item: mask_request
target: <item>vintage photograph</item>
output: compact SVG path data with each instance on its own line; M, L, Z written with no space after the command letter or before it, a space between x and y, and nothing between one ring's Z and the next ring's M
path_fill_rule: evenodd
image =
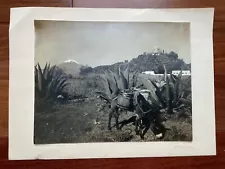
M35 20L35 59L34 72L35 76L34 131L34 144L80 143L115 142L138 142L165 141L192 142L192 97L191 74L190 29L190 23L170 22L123 22L69 21Z

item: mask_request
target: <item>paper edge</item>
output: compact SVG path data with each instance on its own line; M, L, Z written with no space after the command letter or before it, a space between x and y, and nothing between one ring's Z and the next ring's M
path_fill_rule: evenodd
M18 9L25 8L27 9L25 13L24 11L24 15L22 15L17 21L16 19L16 24L12 24L14 25L10 27L10 31L22 20L23 20L25 16L26 16L31 12L31 8L29 7L22 7ZM192 9L207 9L211 10L212 20L212 27L213 29L214 15L214 8L191 8ZM216 144L215 144L214 148L213 152L211 153L201 155L196 155L196 156L203 156L207 156L216 155ZM213 101L214 113L215 115L215 89L214 87L213 94ZM107 157L97 157L91 158L87 157L87 158L82 157L80 158L75 158L78 159L87 159L104 158L109 158ZM21 160L17 158L13 158L11 155L10 157L10 151L9 153L9 159L12 160ZM135 157L109 157L112 158L137 158ZM114 9L116 8L90 8L92 9ZM214 74L214 58L213 56L212 68ZM215 116L214 116L214 120L215 124L214 127L215 129L216 130L216 125ZM213 80L212 85L215 86L214 81L214 77L213 75ZM13 11L17 10L16 12L18 12L17 8L12 8L15 10ZM132 8L125 8L123 9L129 10ZM31 7L37 9L41 7ZM168 156L166 157L175 157L172 155ZM45 159L54 159L50 157L51 158L42 158ZM53 158L56 159L65 159L63 158ZM40 8L44 8L48 9L48 7L42 7ZM11 15L15 15L15 12L12 12L13 14ZM215 142L216 143L216 134L215 135ZM147 8L151 10L154 8ZM213 31L212 33L212 40L213 38ZM9 122L9 129L10 127L10 120ZM82 9L87 9L87 8L79 8ZM119 10L123 10L121 7ZM12 22L14 22L10 20L10 24ZM182 156L183 155L179 155L178 157ZM213 46L212 48L212 53L213 51ZM214 53L211 54L214 56ZM31 157L31 159L35 159L33 158ZM143 7L142 9L139 10L143 10ZM186 8L189 9L191 9L190 8ZM51 7L54 8L56 7ZM66 9L68 8L63 8ZM10 112L9 115L10 117ZM10 138L10 133L9 136ZM193 155L190 156L195 156ZM142 156L145 157L147 156ZM164 157L166 156L161 156ZM132 9L134 9L133 7ZM156 10L158 10L157 8ZM215 133L217 132L215 131ZM184 156L186 156L185 154ZM140 157L139 155L138 157ZM23 157L22 159L24 159ZM26 157L25 159L27 159ZM73 157L72 159L74 159ZM10 88L9 89L10 91ZM9 130L10 132L10 129Z

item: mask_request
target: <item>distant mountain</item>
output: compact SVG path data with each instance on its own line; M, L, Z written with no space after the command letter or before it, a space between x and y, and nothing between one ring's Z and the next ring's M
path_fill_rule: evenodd
M191 64L187 64L181 59L178 56L175 52L166 53L159 51L161 52L144 53L140 55L136 58L134 58L128 62L129 61L120 62L110 65L104 65L98 66L92 69L92 72L99 73L101 73L107 70L110 70L115 71L121 64L121 69L124 70L129 64L129 70L132 72L139 71L137 72L149 71L153 71L156 73L164 73L163 63L164 65L165 63L168 73L171 73L173 69L174 70L182 70L180 69L186 70L190 70L191 68Z
M110 65L101 65L93 68L92 71L92 72L99 73L105 73L103 72L107 70L116 71L119 67L120 65L124 65L124 62L117 62L117 63Z
M76 61L74 60L66 60L66 61L58 65L58 69L59 68L65 72L66 73L72 75L79 75L80 71L80 68L83 66Z
M111 65L102 65L95 67L85 66L78 63L77 61L73 60L67 60L63 63L59 64L58 67L66 73L66 74L74 76L75 75L85 75L91 73L103 73L108 70L114 71L118 70L119 66L124 71L129 64L129 68L130 72L134 72L136 71L140 72L147 71L153 71L158 74L163 74L164 72L163 63L166 67L169 74L170 73L174 70L191 70L191 64L186 64L183 60L179 58L178 54L172 51L168 53L165 53L164 50L158 50L153 52L149 53L144 52L144 53L131 60L130 61L126 60L123 62L118 62Z
M79 64L77 61L70 59L63 62L66 63L74 63Z

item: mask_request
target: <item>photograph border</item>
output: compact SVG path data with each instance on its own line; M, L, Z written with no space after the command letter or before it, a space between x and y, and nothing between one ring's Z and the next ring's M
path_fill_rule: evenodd
M213 28L214 8L156 9L104 8L60 8L38 7L25 7L23 8L11 8L9 35L10 55L9 88L9 160L39 159L70 159L93 158L122 158L145 157L189 156L216 155L215 108L214 93L214 77L213 54ZM188 142L167 141L161 142L140 142L94 143L68 143L35 145L33 140L34 128L34 72L35 38L34 20L78 21L94 21L139 22L186 22L190 23L190 38L192 85L192 126L193 142Z

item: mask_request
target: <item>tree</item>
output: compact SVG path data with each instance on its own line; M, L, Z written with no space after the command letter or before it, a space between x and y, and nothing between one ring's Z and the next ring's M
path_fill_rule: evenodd
M82 66L80 69L80 75L85 75L92 72L93 70L93 68L88 66Z
M174 59L178 59L178 54L172 51L167 55L171 58Z
M154 70L156 74L164 74L164 69L162 64L159 66Z
M185 66L185 65L184 61L180 59L178 59L174 64L172 68L174 70L179 70L187 68Z

